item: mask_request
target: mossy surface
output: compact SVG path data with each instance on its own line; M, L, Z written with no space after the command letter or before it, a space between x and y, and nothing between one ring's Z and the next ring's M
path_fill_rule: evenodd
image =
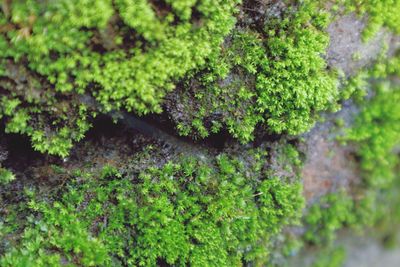
M339 6L344 6L347 12L354 12L361 16L366 16L367 23L363 33L363 37L366 41L372 37L383 27L387 28L394 33L399 34L400 32L400 19L399 15L400 9L400 1L396 0L380 0L382 1L368 0L362 1L362 2L354 0L339 0L337 4Z
M220 55L212 59L203 73L191 79L183 84L183 91L178 91L177 99L185 105L188 113L177 119L177 130L184 135L196 135L204 137L217 132L222 128L227 129L231 135L245 143L253 139L256 126L261 125L271 133L284 133L293 135L308 131L315 123L318 113L334 107L338 98L338 80L334 72L328 71L326 63L322 57L330 40L325 30L329 21L329 13L325 11L314 1L304 1L300 3L296 2L285 8L280 16L270 17L256 30L249 28L235 30ZM195 105L190 105L190 101L194 101Z
M91 126L90 119L100 113L124 109L140 115L163 112L163 106L179 134L201 139L224 130L244 144L253 140L256 127L272 134L301 134L313 126L320 112L337 110L339 101L343 95L339 93L339 81L336 72L328 69L324 57L330 39L325 30L331 20L330 15L334 10L327 10L325 1L283 1L276 14L270 14L255 23L249 23L243 18L250 15L242 12L235 28L235 23L241 1L196 1L188 0L156 2L143 0L139 1L75 1L12 1L3 5L0 14L0 83L2 95L0 116L6 120L6 132L29 134L36 150L65 158L75 142L80 141ZM396 33L398 1L390 0L375 5L373 0L358 4L357 1L336 1L336 6L345 8L347 12L368 13L370 21L365 31L371 33L384 26ZM165 105L163 99L177 87L176 95ZM246 11L247 2L241 7Z
M284 226L296 222L300 217L304 201L301 195L301 185L298 179L275 175L264 168L266 152L254 151L249 154L247 162L221 154L211 163L196 159L186 159L179 162L169 162L159 168L151 167L136 174L130 173L122 173L112 166L106 167L98 174L76 171L73 180L59 198L52 201L42 201L30 190L28 194L30 200L24 208L29 215L25 226L19 225L21 235L14 247L8 249L0 260L2 266L21 266L25 265L44 266L49 263L58 266L63 262L72 266L78 265L85 266L154 266L163 262L170 264L198 266L234 266L253 261L260 263L268 261L269 242L270 238L281 232ZM285 163L293 164L293 169L298 164L295 153L284 155ZM7 217L1 220L5 230L12 226L12 217Z
M14 1L5 3L0 14L1 33L0 38L0 52L2 104L6 109L0 111L0 115L7 117L7 131L31 135L33 144L37 150L65 157L74 142L80 140L89 127L87 118L95 115L95 111L89 111L80 95L91 95L97 100L103 112L123 108L141 114L161 111L160 103L166 93L172 90L176 81L190 71L205 65L206 59L218 50L223 40L233 26L235 21L233 16L238 0L228 1L166 1L164 5L145 0L137 1L122 0L114 3L108 0L96 1L86 0L84 1Z
M369 21L364 32L366 40L382 27L399 34L398 0L372 1L336 1L338 9L327 9L325 1L297 0L275 1L274 11L248 21L254 10L247 10L255 2L195 0L125 0L23 1L4 1L0 14L0 118L6 132L28 135L35 150L48 154L43 160L52 171L40 176L41 180L25 182L35 176L26 172L41 168L36 166L26 170L11 167L8 159L0 167L0 266L7 266L245 266L282 266L279 258L291 256L307 245L328 246L314 266L339 266L345 257L342 250L328 250L340 230L349 227L359 229L381 225L388 229L399 223L399 167L400 121L399 56L387 62L384 54L371 70L364 70L347 80L328 67L325 57L329 39L326 29L332 20L331 13L367 12ZM337 111L342 101L356 101L360 113L339 139L355 148L353 152L359 167L360 179L346 189L330 192L315 203L305 203L300 174L302 158L296 147L324 112ZM199 150L197 144L189 142L183 155L171 148L166 140L147 139L132 130L111 153L93 142L83 140L95 115L119 110L145 115L152 113L156 121L172 120L179 134L200 140L216 133L222 139L225 131L234 137L213 148L212 140ZM92 159L84 164L80 158L67 159L71 149L77 141L90 143ZM46 191L41 187L48 179L61 180L60 184ZM254 140L257 130L272 138L244 145ZM343 128L347 123L336 119L336 127ZM113 140L103 137L108 146L114 146ZM165 111L163 118L153 114ZM128 147L127 152L114 151ZM63 161L50 155L63 156ZM168 152L160 155L158 149Z
M8 183L14 180L15 180L15 175L10 171L4 168L1 168L0 166L0 185L3 185Z
M357 187L348 192L342 191L329 194L321 198L319 202L309 208L304 218L304 222L307 229L304 236L304 240L317 246L333 246L339 230L350 228L359 232L366 228L375 228L375 232L382 232L387 235L394 235L399 224L400 215L398 207L400 200L398 194L400 178L398 172L400 161L397 148L400 144L399 113L399 99L400 89L396 82L399 72L398 56L390 60L382 59L369 70L362 71L350 80L349 84L354 98L358 103L360 110L351 127L345 130L345 136L338 138L347 145L351 144L355 146L355 153L359 159L360 181ZM369 86L371 90L367 96L365 96Z

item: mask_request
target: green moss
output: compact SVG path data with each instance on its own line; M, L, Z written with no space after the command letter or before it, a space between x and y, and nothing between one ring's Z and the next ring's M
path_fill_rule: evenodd
M175 79L190 70L204 64L204 60L219 44L232 26L234 19L230 17L236 1L216 2L201 1L196 5L191 1L183 1L187 6L184 11L190 15L192 7L197 9L202 16L202 27L195 27L187 17L184 19L173 12L159 19L149 1L117 1L114 8L110 0L88 1L65 1L43 4L30 1L19 1L12 5L11 22L15 25L27 26L25 35L16 30L7 32L10 48L3 52L3 57L12 57L17 62L23 57L27 57L31 69L46 77L59 92L86 92L89 84L96 84L96 90L92 90L100 102L104 105L106 110L122 106L140 113L160 110L159 103L161 97L173 86L171 79ZM93 47L95 35L99 34L98 38L107 33L111 35L108 40L110 47L102 47L108 51L101 53ZM124 47L118 47L115 40L128 37L133 39L131 44L123 43ZM118 26L111 18L119 14L122 26ZM137 31L138 36L124 36L131 29ZM140 36L151 43L139 44ZM179 18L179 25L173 26L173 22ZM146 52L140 49L141 45L146 45ZM46 12L46 16L39 15ZM107 46L103 42L99 45ZM152 45L153 40L158 42Z
M361 158L361 168L366 174L365 178L367 183L373 186L383 186L394 178L395 173L393 171L398 161L398 156L391 151L400 141L400 130L399 126L400 118L400 109L398 104L400 99L400 89L387 83L382 83L377 86L375 91L376 95L364 108L357 120L354 128L349 131L348 136L350 140L360 143L360 149L358 153Z
M15 175L10 171L4 168L1 168L0 166L0 185L4 185L14 180L15 180Z
M315 244L325 244L333 242L335 239L337 230L344 228L345 226L349 226L355 223L356 219L353 211L354 207L353 199L344 192L336 193L329 194L320 199L318 203L312 206L305 217L305 221L307 228L307 230L304 236L305 241Z
M263 127L267 132L294 135L308 131L318 118L318 113L336 108L338 100L356 98L363 104L360 114L344 139L357 145L363 179L360 190L351 193L342 192L329 194L308 209L304 221L306 229L304 241L320 245L333 242L337 231L345 227L369 226L378 223L390 225L400 217L397 180L399 161L394 149L400 143L399 114L400 89L388 83L378 83L372 97L363 101L367 90L366 82L369 77L380 79L399 73L399 58L376 65L371 72L364 71L344 83L344 90L338 91L338 74L328 70L324 57L329 40L325 29L330 20L328 13L315 1L292 1L279 17L272 17L256 27L237 27L230 35L238 1L182 0L149 1L144 0L24 1L4 2L0 16L0 117L5 123L6 132L29 135L36 150L66 157L74 142L81 140L90 126L89 119L97 113L123 108L138 114L160 112L163 99L177 84L185 118L176 120L177 128L182 135L192 135L202 138L225 129L243 143L253 140L255 127ZM0 235L1 266L153 266L158 264L206 266L270 265L275 243L284 236L284 228L299 222L304 204L301 184L297 171L301 164L300 155L292 146L285 146L272 158L282 165L279 172L264 165L269 159L264 151L251 151L239 158L222 154L215 158L176 160L137 171L137 167L125 166L120 169L107 165L101 172L76 170L73 179L63 191L44 199L28 191L29 203L13 204L1 202ZM355 1L345 0L337 3L345 4L348 11L368 12L370 21L364 33L367 38L383 25L398 34L398 1L368 1L355 5ZM342 250L333 251L332 258L321 257L314 266L338 266L343 258ZM294 237L281 247L287 256L302 243ZM10 171L0 167L0 183L5 185L15 177ZM93 96L101 106L88 105L85 95ZM55 175L63 175L63 169L55 167ZM394 216L387 222L383 216L390 212ZM337 121L340 128L344 122Z
M346 94L351 91L353 95L358 101L360 111L351 127L345 130L345 136L339 139L351 143L356 147L356 152L359 162L361 183L351 193L345 192L333 193L323 197L320 201L310 207L304 219L307 229L304 237L306 241L316 244L331 244L335 239L337 230L348 227L359 229L376 226L381 231L389 231L399 224L399 218L398 204L400 200L398 196L399 182L398 169L400 165L400 160L396 149L400 143L400 131L399 127L400 117L399 103L400 91L399 87L390 81L399 74L398 56L390 60L381 59L372 69L363 71L349 80L350 90L346 90ZM366 92L368 79L372 90L368 97L362 97Z
M95 1L91 0L77 1L38 2L21 0L5 4L0 15L1 32L0 37L0 76L7 78L0 83L7 100L18 104L13 114L0 113L5 118L8 132L21 133L31 136L33 145L37 150L65 157L75 141L79 141L90 126L89 120L95 114L123 108L138 114L160 112L165 95L172 91L177 83L184 88L179 93L179 101L184 114L174 119L180 134L203 138L210 134L225 130L244 143L251 141L256 127L262 127L272 133L284 133L295 135L309 130L315 122L320 112L337 109L337 100L351 96L355 81L350 81L346 89L339 95L337 74L328 70L323 58L329 41L325 29L330 20L326 7L315 1L288 1L288 6L278 18L272 16L255 28L239 27L227 38L235 22L234 14L239 0L222 1L194 0L167 1L163 4L145 0ZM351 0L337 1L337 5L345 5L347 11L368 12L370 21L366 32L372 32L385 25L397 33L398 1L389 0L376 4L368 0L360 4ZM93 96L101 105L95 107L84 106L84 94ZM8 83L7 79L17 81L17 85Z
M367 94L368 84L368 80L370 76L368 71L364 70L361 70L355 75L349 78L343 82L343 87L340 92L342 101L343 100L347 100L351 98L356 101L360 102L364 99Z
M64 157L68 155L69 151L73 147L73 142L81 140L86 132L91 127L87 120L88 112L86 105L80 105L73 102L63 102L60 106L47 103L43 105L41 109L38 108L38 104L28 104L20 102L18 94L12 94L12 96L2 96L0 99L0 118L6 117L6 123L5 132L10 133L15 133L26 134L31 137L32 145L35 149L41 152L46 152L52 155L58 155ZM70 113L68 107L77 111ZM57 113L54 115L50 112Z
M42 267L48 262L56 266L61 265L61 261L71 265L94 266L117 266L121 265L136 266L154 266L158 263L165 262L169 264L199 266L234 266L253 261L260 263L268 261L269 239L282 231L284 226L296 222L300 217L303 205L303 199L301 195L301 184L295 179L275 176L263 170L264 152L254 151L250 155L249 161L244 162L222 154L209 163L196 159L186 159L180 162L169 162L161 167L150 167L131 178L133 174L123 173L112 167L106 167L100 175L90 174L82 174L69 186L60 199L48 202L38 200L33 194L29 203L32 214L18 244L7 252L0 260L2 266L16 266L29 262Z
M346 258L346 251L341 247L333 247L331 248L326 249L319 254L313 263L312 267L342 267Z
M309 130L315 122L318 112L332 108L338 98L337 77L328 71L325 60L321 57L325 52L329 39L325 29L329 20L329 15L314 1L303 1L284 10L283 18L271 18L265 24L263 30L257 32L249 29L235 31L220 56L213 57L204 72L200 75L189 81L186 85L188 92L183 92L180 98L188 112L182 119L177 122L181 134L186 135L198 133L200 137L208 136L210 129L215 132L221 128L213 128L214 124L222 125L235 137L244 142L248 142L254 138L253 133L257 125L264 125L267 130L274 133L298 134ZM196 105L191 105L190 101L194 101ZM195 99L189 98L194 94Z
M358 100L364 97L365 91L360 83L365 83L363 72L347 81L345 78L342 82L343 90L338 90L338 77L335 72L327 71L326 63L323 57L329 41L325 29L330 21L328 10L316 1L290 1L290 7L283 11L280 18L269 17L261 31L259 25L257 30L246 28L237 30L226 43L221 55L213 58L202 73L186 83L186 90L180 93L179 100L183 105L187 114L176 118L177 128L182 135L192 135L203 138L224 128L228 130L230 134L244 143L252 140L255 127L260 126L274 133L286 133L294 135L305 132L311 128L318 117L318 113L327 110L334 110L338 108L337 101L350 98L355 93ZM373 1L356 2L357 1L336 1L338 6L346 5L346 10L369 15L369 22L364 34L370 35L385 25L397 33L398 1L384 1L377 4Z
M354 0L339 0L338 3L344 5L347 11L356 13L361 16L367 16L368 22L364 30L363 35L364 40L367 40L374 36L382 27L385 27L397 34L400 34L400 18L398 14L400 13L400 1L396 0L379 0L381 1L369 0L360 1Z
M96 111L90 111L82 103L82 94L92 95L102 105L97 108L104 112L122 108L141 114L161 111L161 101L167 92L172 90L176 81L190 71L204 66L205 60L218 50L224 38L233 26L235 21L233 14L239 1L235 0L227 1L192 0L166 1L166 7L146 0L139 1L123 0L113 3L109 0L94 1L86 0L40 2L28 1L13 1L4 5L0 18L0 28L8 29L0 33L0 76L16 81L17 85L2 81L1 86L9 102L19 102L19 107L15 114L1 114L7 118L7 131L12 132L25 133L31 136L35 148L40 151L62 156L66 156L74 141L78 141L88 129L87 119ZM21 65L26 66L27 70L20 72ZM23 83L26 78L28 84Z

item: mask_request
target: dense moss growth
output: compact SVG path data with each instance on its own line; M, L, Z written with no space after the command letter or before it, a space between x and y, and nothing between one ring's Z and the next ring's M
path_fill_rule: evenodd
M203 138L224 129L244 143L253 140L255 128L260 127L271 133L299 134L310 129L321 111L337 108L337 102L340 98L337 75L328 69L324 57L329 40L325 29L330 21L330 12L323 1L300 1L284 0L277 14L271 14L253 24L248 22L248 15L243 11L234 32L235 16L241 0L217 1L202 0L156 1L110 1L77 0L73 1L10 1L2 5L0 16L0 89L2 93L0 115L6 122L6 132L27 134L31 137L33 145L39 151L66 157L74 142L81 140L90 126L90 118L100 113L123 108L138 114L161 112L164 97L178 85L178 89L166 107L166 111L181 135ZM396 0L359 2L351 0L337 0L335 5L360 14L368 13L370 22L365 32L373 33L383 25L398 33L397 12L400 3Z
M183 92L179 91L178 101L184 104L187 114L177 118L177 127L182 135L197 134L202 137L219 131L222 127L227 128L232 135L243 142L247 142L253 139L253 133L257 124L263 124L270 132L296 134L307 131L314 123L318 112L325 110L333 106L338 99L338 87L336 75L328 71L323 56L327 47L329 39L325 29L329 20L329 15L316 1L302 1L286 8L279 17L269 17L257 31L250 28L235 31L225 45L224 49L218 57L212 59L203 73L185 83ZM189 101L194 101L196 105L191 105Z
M0 165L0 266L275 266L275 253L282 257L289 256L308 244L320 246L331 245L340 229L351 227L359 229L379 225L392 226L400 221L399 177L400 113L400 89L396 81L400 74L400 56L385 62L386 51L371 70L362 70L349 80L327 65L326 56L329 38L326 28L332 21L331 15L355 12L361 16L366 12L369 20L364 32L366 40L383 27L400 34L400 4L398 0L370 1L341 0L327 1L297 0L271 1L273 12L261 11L257 18L251 18L253 10L239 0L65 0L49 1L15 0L2 3L0 15L0 119L6 133L28 134L35 150L65 158L47 157L45 168L55 168L44 179L62 180L61 184L44 193L39 182L28 181L33 175L21 178L12 174L31 171ZM355 188L350 181L347 190L333 187L315 203L306 206L300 174L302 158L294 144L302 146L299 135L310 130L323 112L337 111L342 101L351 99L358 103L359 115L339 139L353 146L361 177ZM255 138L256 129L271 135L270 141L260 140L244 147L232 140L214 146L214 140L207 140L207 145L190 144L194 149L182 155L180 149L168 148L168 141L135 133L127 158L105 153L109 164L99 169L94 155L88 164L66 159L74 143L83 139L95 115L122 110L140 115L165 112L163 117L152 116L150 120L164 123L166 118L172 120L180 135L201 138L225 131L242 143L248 143ZM339 266L344 258L343 250L325 250L331 257L323 255L315 260L315 266ZM99 153L97 143L88 153ZM265 8L267 1L255 1ZM337 127L343 127L344 122L337 120Z
M191 70L204 66L206 58L215 52L234 24L233 14L238 1L194 1L190 0L166 1L165 6L145 0L137 1L122 0L113 2L109 0L95 1L75 1L12 1L3 5L0 15L0 66L2 101L1 115L7 118L7 131L28 134L37 150L66 157L72 141L80 140L89 126L85 119L94 112L88 112L79 95L90 94L101 104L101 110L106 111L122 108L141 114L152 112L160 112L160 102L165 94L174 88L174 82ZM24 65L28 69L23 69L20 65Z
M245 162L222 154L210 163L197 159L186 159L180 162L170 162L160 167L151 167L138 173L123 173L112 167L105 167L100 174L79 172L74 173L75 178L59 199L52 201L38 199L33 192L28 193L30 200L27 206L28 220L22 228L22 235L0 260L1 266L46 266L50 263L54 266L60 266L62 261L73 266L152 266L165 262L169 264L199 266L235 266L252 261L260 263L268 261L269 239L279 233L285 225L296 222L300 217L303 205L301 185L297 178L278 176L265 169L266 154L261 151L252 151ZM293 164L289 171L294 172L299 160L296 151L289 147L282 158L282 164ZM8 216L2 222L3 227L9 227L10 223Z

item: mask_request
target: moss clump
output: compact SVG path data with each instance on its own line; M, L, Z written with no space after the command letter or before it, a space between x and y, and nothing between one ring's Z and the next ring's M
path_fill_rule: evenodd
M307 131L314 123L318 112L329 109L338 98L337 77L328 71L326 63L322 57L327 47L329 39L327 34L324 30L329 20L329 15L314 1L301 1L283 10L282 17L272 17L262 25L262 30L257 31L249 29L237 30L227 42L226 47L218 57L212 58L204 73L192 79L185 85L188 91L179 92L179 101L183 102L188 113L177 119L177 127L181 134L186 135L197 133L202 137L206 137L210 132L217 132L224 126L233 136L244 142L252 140L254 130L257 124L264 124L269 132L296 134ZM191 105L190 101L196 103Z
M96 266L114 266L119 265L138 266L154 266L158 263L163 262L170 264L198 266L216 265L221 266L235 266L249 261L263 262L268 261L269 239L280 232L285 225L296 222L301 214L303 203L301 192L301 185L297 179L275 176L263 169L266 154L258 150L249 154L249 161L244 162L222 154L209 163L196 159L186 159L180 162L170 162L160 167L151 167L137 174L123 173L114 168L106 167L101 174L80 174L59 199L52 201L40 201L31 194L29 205L30 218L17 245L9 249L0 260L1 266L18 266L27 262L40 266L50 262L56 266L61 265L61 260L71 265Z
M165 6L146 0L97 1L89 0L43 1L15 1L5 3L0 14L0 60L1 92L6 98L4 105L16 104L13 114L0 110L0 115L7 117L7 131L23 133L30 135L36 149L65 157L73 141L79 140L88 127L86 120L94 111L89 112L81 95L91 95L102 105L98 109L105 111L122 108L141 114L161 111L160 102L166 93L172 90L175 82L189 71L204 66L206 59L218 49L225 35L229 33L235 21L233 14L239 1L235 0L226 1L190 0L166 1ZM26 70L21 73L20 66L27 66Z
M0 185L4 185L14 180L15 180L15 175L10 171L4 168L3 167L2 169L0 164Z
M336 77L327 71L326 62L321 57L325 52L329 42L329 38L324 30L329 20L329 14L319 9L318 3L314 1L305 1L299 10L292 11L289 7L289 12L295 12L294 16L272 22L273 28L267 31L268 36L266 45L268 58L261 63L261 72L257 79L256 87L259 94L257 101L260 110L266 113L267 118L266 123L276 133L286 132L292 135L307 131L314 124L317 113L330 107L337 99L338 90Z
M398 162L398 155L392 153L392 149L400 142L400 130L399 126L400 118L400 109L398 104L400 99L400 89L396 87L392 87L387 83L383 83L376 87L375 97L368 103L361 113L357 120L354 128L349 131L348 138L359 143L360 147L358 153L361 158L361 168L366 174L366 182L372 186L383 186L394 178L395 173L392 171Z
M81 140L86 132L90 127L87 116L89 116L89 110L84 104L80 104L76 101L63 101L57 105L54 101L56 99L50 96L42 100L32 100L31 103L25 103L21 100L19 94L11 91L11 94L0 97L0 118L6 118L6 122L5 133L15 133L26 134L31 137L32 145L35 150L42 152L46 152L52 155L57 155L66 157L73 145L73 142Z

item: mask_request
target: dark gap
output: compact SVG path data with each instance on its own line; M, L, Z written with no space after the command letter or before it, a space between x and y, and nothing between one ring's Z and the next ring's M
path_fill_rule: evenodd
M10 95L10 91L14 88L16 87L16 85L15 81L7 77L1 77L0 80L0 96L5 96Z
M201 13L197 7L197 5L194 5L192 8L191 16L190 21L192 25L195 25L200 26L201 24L202 13Z
M35 151L32 147L31 141L29 137L25 135L19 134L5 134L5 128L4 123L0 123L0 138L2 147L8 152L7 158L2 162L2 166L10 169L16 172L23 172L32 165L46 160L46 156L39 152Z
M107 139L114 137L123 135L126 131L124 125L119 122L115 123L111 117L103 114L96 116L92 123L92 126L89 131L85 134L85 138L84 138L86 141L91 140L95 142L100 143L104 138Z
M233 141L233 139L229 133L225 128L222 128L219 132L215 134L211 134L206 138L202 141L204 142L209 146L214 148L221 152L225 147L226 144Z
M91 50L100 54L103 55L108 51L104 44L103 43L102 37L99 31L94 29L92 39L91 37L89 46L91 47Z
M37 179L32 172L32 168L36 166L50 166L51 162L60 163L59 159L55 157L47 156L34 150L29 137L25 135L17 134L7 134L3 131L5 130L4 121L0 122L0 123L0 149L2 153L2 159L1 166L13 172L16 177L16 179L6 185L0 187L0 196L6 204L18 203L26 201L26 196L24 193L24 188L28 187L28 188L40 186L46 187L54 184L54 181L47 179Z
M249 0L244 2L240 9L240 12L238 18L238 24L240 27L252 29L261 34L264 38L268 38L268 35L266 34L264 29L266 24L269 24L274 21L269 22L270 19L275 20L281 20L285 14L287 7L291 4L285 4L279 0Z
M165 259L161 258L158 258L157 261L157 266L162 267L167 267L172 266L168 264Z
M126 159L130 158L138 152L143 151L148 145L157 143L154 139L147 137L138 130L131 127L121 120L115 122L110 115L101 114L91 121L92 126L81 141L75 144L70 154L68 162L76 167L87 166L98 166L100 168L106 164L118 165L123 165Z
M165 113L159 114L152 114L138 118L138 119L143 121L148 124L158 129L158 130L176 138L192 146L203 146L215 149L220 152L225 146L226 142L230 140L231 138L229 134L226 130L222 129L219 133L215 134L211 134L206 138L202 139L200 138L195 140L189 136L181 136L177 133L175 125L168 117L168 114L164 112Z
M158 16L162 18L165 17L173 11L171 6L163 0L149 0L149 2L152 6L157 15Z
M137 43L138 43L142 44L141 49L144 50L144 44L146 43L143 37L138 34L135 30L126 25L120 15L120 11L118 7L115 3L115 1L112 1L113 9L115 10L115 14L112 20L110 27L113 27L113 24L115 24L116 30L122 34L122 43L121 47L125 52L129 53L129 49L130 50L134 48L137 47Z
M172 6L163 0L149 0L149 1L153 8L157 16L161 18L161 20L167 16L169 14L173 14L174 18L173 22L169 24L172 26L176 26L180 23L182 22L180 18L177 14L175 14L173 9Z
M255 147L258 147L267 142L276 142L283 139L286 136L282 134L275 134L266 132L268 131L262 130L256 130L255 133L255 137L254 142L253 142Z
M238 18L238 25L242 26L243 27L249 27L256 30L256 31L261 32L263 31L265 20L265 10L268 8L264 6L266 6L270 4L271 3L263 3L266 1L254 0L253 0L244 1L240 9L240 12Z

